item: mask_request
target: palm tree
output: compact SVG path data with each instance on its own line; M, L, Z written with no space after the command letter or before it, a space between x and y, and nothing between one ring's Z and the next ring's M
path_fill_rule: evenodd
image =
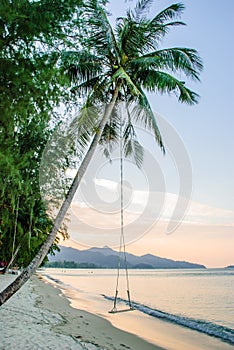
M72 91L80 97L85 97L85 102L76 125L79 132L81 144L89 146L66 197L54 222L54 226L37 255L16 280L0 294L0 306L25 283L41 264L56 236L58 230L72 201L74 195L99 143L114 141L118 138L118 103L124 101L127 105L127 109L132 106L124 123L123 137L125 154L129 154L132 149L140 149L139 144L135 138L134 121L153 131L157 142L164 153L164 148L161 136L145 92L174 93L180 102L190 104L197 103L198 95L185 86L185 82L178 79L174 74L198 80L202 65L200 57L195 49L176 47L164 49L159 48L162 40L171 27L183 25L184 23L176 20L184 10L183 3L174 4L163 10L150 20L145 15L152 1L150 0L138 0L134 10L128 10L125 17L118 18L114 30L109 21L106 9L99 0L88 0L86 6L84 17L88 24L87 38L83 44L82 49L77 51L67 52L63 55L63 64L71 79L73 86ZM105 103L104 113L100 113L100 106ZM90 108L99 113L87 113Z

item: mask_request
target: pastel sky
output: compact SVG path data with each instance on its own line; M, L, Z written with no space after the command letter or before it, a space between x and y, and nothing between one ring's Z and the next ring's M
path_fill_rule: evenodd
M178 195L169 193L151 192L140 190L132 190L124 196L128 198L125 204L124 217L124 233L128 251L138 255L149 253L178 260L184 260L193 262L202 263L209 267L219 267L233 264L233 255L234 237L233 233L234 225L233 211L214 207L191 200L187 203L187 207L183 217L177 224L179 224L173 232L168 233L168 227L172 217L173 211L178 200ZM83 249L93 246L109 246L115 249L118 248L120 233L120 214L117 206L119 195L118 183L103 179L96 179L95 184L96 195L92 199L86 191L87 187L84 181L71 208L69 218L69 231L72 239L65 242L65 246L71 246Z
M204 67L200 83L187 82L189 86L201 96L200 103L194 107L178 104L176 98L151 94L149 98L155 113L159 115L159 126L165 127L164 121L170 126L162 132L170 152L163 157L148 135L139 129L139 136L146 150L148 161L142 171L135 168L129 162L125 165L126 195L125 212L126 234L129 242L135 241L127 246L128 251L139 255L149 253L165 257L202 263L210 267L217 267L234 264L234 164L233 160L234 140L234 70L233 66L234 46L232 35L234 28L234 0L226 0L222 2L215 0L183 0L186 8L182 19L188 26L173 29L162 47L181 46L196 48L203 59ZM103 161L101 168L94 173L98 176L91 179L89 174L84 180L83 186L77 195L72 206L70 229L71 241L66 241L66 245L81 243L80 247L108 244L114 246L119 224L118 199L118 162L113 162L112 166ZM110 0L109 8L113 15L111 21L114 17L124 14L125 8L133 5L136 1ZM166 0L155 0L152 5L150 15L156 13L174 2ZM180 226L170 234L166 234L169 222L174 215ZM181 150L178 155L170 139L171 134L176 145L180 144ZM181 199L178 212L173 214L178 199ZM108 237L113 229L113 242ZM96 236L103 230L101 239ZM155 175L149 179L150 172ZM146 229L152 219L152 225ZM88 186L93 179L93 186ZM155 177L155 185L151 184ZM147 202L150 195L150 203Z

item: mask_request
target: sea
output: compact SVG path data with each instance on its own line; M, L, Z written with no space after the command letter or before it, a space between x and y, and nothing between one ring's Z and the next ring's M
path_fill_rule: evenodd
M213 338L214 344L210 349L225 349L234 348L234 269L150 269L128 270L128 279L125 270L120 270L118 281L118 293L116 301L116 309L121 312L114 314L108 312L113 310L117 281L117 271L110 269L56 269L48 268L41 271L44 278L60 288L70 301L72 306L91 312L109 320L115 326L139 335L140 328L142 337L153 343L164 346L160 341L160 335L156 330L161 328L157 322L161 321L160 325L165 325L164 332L173 339L172 325L176 326L179 332L190 331L190 340L194 334L199 335L200 339L205 336ZM182 345L171 340L166 348L177 349L183 349ZM129 286L131 305L134 310L127 312L123 312L129 309L127 291Z

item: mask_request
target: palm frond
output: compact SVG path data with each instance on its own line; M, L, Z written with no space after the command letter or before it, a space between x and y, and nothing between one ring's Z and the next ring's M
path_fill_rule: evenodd
M107 123L104 128L100 141L101 144L106 143L110 144L111 143L116 143L119 137L118 128L115 123Z
M141 95L139 96L135 102L131 112L132 119L139 125L142 126L150 131L152 131L154 134L155 139L164 154L165 150L161 134L154 114L152 110L149 102L143 90L141 90Z
M172 71L181 71L191 78L197 80L199 80L199 73L202 69L203 67L201 59L198 54L196 50L187 48L178 48L174 47L176 48L165 49L158 51L157 54L164 64L166 68L168 68Z
M104 73L103 75L99 75L99 76L88 80L78 85L75 86L70 90L80 98L86 97L89 102L93 101L93 103L98 101L101 103L108 103L110 82L108 77Z
M98 76L91 79L85 81L78 85L74 85L76 86L72 87L71 92L77 95L78 98L86 97L90 92L92 90L93 90L97 83L99 83L99 76Z
M184 82L177 79L168 73L167 72L148 70L144 70L146 71L141 71L138 75L137 81L148 91L157 91L161 93L168 93L174 92L180 102L186 103L191 105L197 103L199 95L193 92L186 87Z
M131 14L135 21L139 21L141 17L145 15L148 9L149 9L153 2L153 0L138 0L133 11L131 11Z
M85 103L85 104L78 113L76 117L73 121L69 128L68 133L67 131L68 136L77 141L79 148L84 149L86 148L92 138L95 131L95 129L102 115L100 110L97 107L87 103Z
M143 71L147 69L158 69L161 67L161 63L160 59L157 55L156 52L155 54L151 54L143 55L139 57L135 58L131 60L127 63L127 71L129 70L135 75L136 75L135 72L137 72L141 70Z
M176 26L185 25L185 23L174 19L178 18L181 15L184 9L184 5L181 3L176 3L178 4L173 4L163 10L152 19L149 22L147 28L148 35L147 36L147 42L145 43L150 43L150 46L154 46L154 49L158 47L159 43L165 35L169 32L170 28ZM147 44L145 48L145 50L149 49L150 48Z
M143 155L141 146L137 140L133 121L149 130L153 131L156 141L163 152L165 151L161 135L156 120L144 91L155 91L160 93L175 94L180 102L191 104L197 103L198 95L185 86L184 82L173 76L177 73L199 81L199 74L202 69L202 62L196 50L185 48L175 47L167 49L158 49L162 39L173 26L185 25L178 18L184 10L184 5L180 3L173 4L160 12L151 19L147 19L146 13L154 0L137 0L136 5L133 11L128 11L126 16L117 19L115 31L112 29L105 6L106 0L87 0L84 17L88 24L87 37L85 44L86 49L76 53L68 53L64 60L73 85L72 91L79 97L87 97L86 102L73 126L73 131L77 133L81 147L86 147L91 140L95 132L99 132L98 127L101 115L106 111L99 108L103 104L108 106L116 84L120 84L119 94L116 102L122 101L129 102L132 109L127 108L128 117L124 122L123 136L124 144L124 151L126 156L138 154L135 159L136 163L140 165ZM119 141L120 133L120 111L116 105L102 133L100 144L104 149L104 154L110 158L113 145ZM94 107L93 111L89 107Z
M136 138L136 133L133 125L131 120L130 113L129 114L129 119L125 126L125 128L123 134L124 139L135 138Z
M134 60L130 61L129 66L130 64L131 69L138 71L148 69L168 69L174 72L183 72L187 76L195 80L199 80L199 73L203 67L201 59L198 54L196 50L187 48L182 48L176 47L172 48L160 50L144 55Z
M72 82L83 82L91 79L98 76L102 71L103 67L102 66L102 60L97 56L87 51L84 50L75 52L73 51L64 52L62 56L62 62L64 71L68 74L69 77Z
M153 46L156 50L159 46L159 45L164 37L168 34L171 28L171 27L180 26L184 26L185 24L184 22L180 21L172 21L174 22L169 22L165 24L159 24L161 25L154 23L155 24L150 23L148 30L147 42L150 42L152 47Z
M100 142L102 144L106 142L107 143L114 143L119 141L120 133L120 111L118 102L116 102L111 114L108 122L105 126L101 137Z
M184 85L184 82L178 82L177 84L177 88L179 92L179 95L178 100L183 103L188 103L186 104L192 105L198 103L199 95L194 92L188 88Z
M177 4L173 4L168 7L164 9L159 13L151 20L150 24L155 26L156 25L164 24L167 21L175 18L181 15L183 12L185 8L184 4L180 3L175 3Z
M99 132L98 126L107 106L106 102L103 97L108 98L108 93L110 86L110 82L105 75L100 81L97 81L93 88L90 91L82 107L77 114L76 118L73 121L67 133L72 139L76 139L78 144L81 149L85 149L90 142L94 134Z
M95 47L95 50L104 57L106 56L110 60L115 61L116 57L120 57L118 47L114 33L111 25L108 19L107 12L106 10L98 0L89 0L85 5L86 11L87 23L90 28L90 35L86 40L90 48L91 49Z
M116 28L119 40L118 43L120 51L124 52L129 58L136 57L144 54L150 51L157 49L162 39L169 31L172 26L184 25L184 23L179 21L170 22L165 24L156 23L146 19L142 19L138 22L127 20L124 18L118 18L117 26Z
M115 145L119 143L120 136L119 133L119 126L114 123L110 121L110 122L106 124L104 129L100 140L99 143L102 147L103 149L103 153L107 159L111 160L111 154L113 151Z
M138 168L140 168L143 162L144 154L144 149L137 139L127 139L125 140L124 141L124 149L123 149L125 157L133 159Z
M146 52L148 47L151 51L155 49L154 42L148 39L149 34L149 30L147 29L149 25L150 21L142 18L139 22L132 21L125 18L118 18L117 25L116 29L119 40L118 44L120 48L121 52L125 53L128 58L136 57Z

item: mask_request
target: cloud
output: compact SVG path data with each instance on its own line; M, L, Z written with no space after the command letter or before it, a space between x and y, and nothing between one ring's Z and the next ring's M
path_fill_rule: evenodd
M151 220L151 216L154 216L155 220L169 221L172 217L175 206L179 199L178 194L168 193L154 192L143 190L134 190L127 182L124 186L124 205L125 219L127 223L132 222L136 219L137 216L143 215L142 220L146 219ZM81 216L80 208L85 208L89 209L89 216L92 217L93 224L96 217L99 222L98 215L101 215L102 221L110 222L110 216L113 223L114 219L113 214L116 214L116 221L119 214L120 206L120 190L119 183L108 179L95 179L94 188L81 188L72 204L72 210L75 215ZM227 225L234 226L234 211L214 207L190 200L188 203L187 209L183 221L187 223L218 225ZM95 215L90 214L93 211Z
M234 211L213 207L190 200L184 220L173 235L166 235L168 223L178 200L178 194L150 192L139 190L131 190L124 212L124 234L128 252L141 255L149 253L178 260L186 260L204 264L211 267L223 266L233 264L233 241ZM94 201L90 202L90 198L85 197L86 191L81 191L77 196L77 200L72 203L70 216L69 231L71 239L64 243L69 246L83 247L97 246L101 247L107 245L114 248L119 247L120 233L119 190L119 183L109 180L101 179L96 181L95 188L98 194ZM112 208L112 201L115 202Z

